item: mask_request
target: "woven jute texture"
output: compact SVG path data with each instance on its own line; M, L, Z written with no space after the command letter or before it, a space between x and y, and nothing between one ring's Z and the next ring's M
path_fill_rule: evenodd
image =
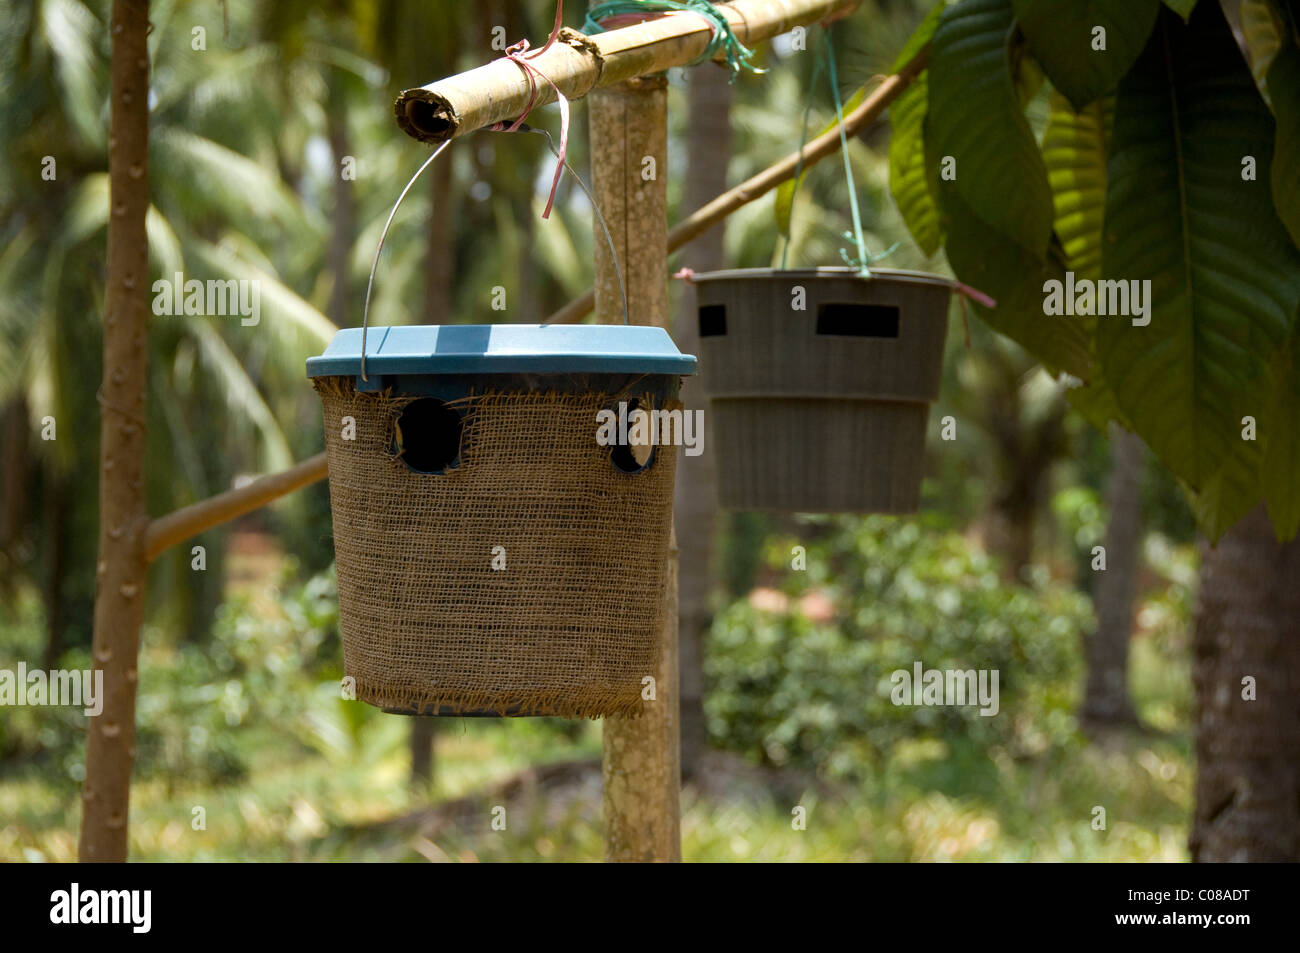
M664 620L676 447L658 447L648 468L631 474L618 470L596 440L597 412L620 397L593 393L487 392L448 403L464 415L459 465L438 476L413 472L394 454L394 420L412 397L357 393L350 378L317 378L314 384L323 401L345 673L355 679L357 697L379 707L402 710L593 717L641 712L642 678L655 672ZM505 569L493 569L493 559L494 547L504 547ZM343 440L345 416L355 419L355 439Z

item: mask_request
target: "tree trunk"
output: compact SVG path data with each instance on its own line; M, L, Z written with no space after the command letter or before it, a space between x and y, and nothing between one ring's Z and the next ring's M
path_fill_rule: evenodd
M1300 862L1300 540L1278 545L1262 505L1231 529L1213 550L1204 545L1196 616L1194 681L1197 707L1197 775L1195 821L1189 844L1193 860L1200 862Z
M63 651L66 619L64 609L63 586L68 548L68 477L57 471L57 464L51 464L52 473L47 485L45 524L47 536L48 572L45 588L46 644L44 663L47 670L54 670Z
M17 561L16 545L20 537L23 518L28 465L29 415L25 397L20 394L6 404L0 417L0 428L3 432L3 458L0 462L0 554L13 562ZM12 580L10 573L6 571L5 577Z
M447 154L434 162L429 172L431 180L431 213L429 222L424 319L425 324L455 323L449 322L452 305L451 289L454 282L456 258L453 226L453 164Z
M1054 396L1050 407L1034 421L1028 421L1019 381L1021 373L1013 363L999 368L1003 378L992 395L987 426L997 453L999 486L992 502L992 516L988 539L989 550L1002 559L1004 576L1012 581L1023 581L1023 571L1033 563L1037 517L1049 491L1051 470L1057 460L1067 452L1068 442L1064 422L1068 407L1061 393Z
M333 281L329 304L329 317L341 327L349 327L356 323L356 315L350 313L351 291L349 260L356 233L356 201L354 189L355 180L343 178L343 157L352 155L351 142L347 122L347 101L341 79L336 79L329 98L330 107L327 113L327 130L334 161L332 230L328 252L328 267Z
M411 757L410 784L415 790L426 791L433 778L436 729L434 718L426 716L415 716L410 719L410 741Z
M1137 720L1128 689L1128 660L1137 578L1141 565L1141 526L1140 485L1145 449L1142 439L1116 425L1111 424L1111 463L1106 494L1108 513L1104 542L1106 568L1094 579L1093 596L1098 626L1085 643L1087 675L1081 718L1086 724L1098 727L1110 725L1137 725Z
M96 666L103 672L104 702L102 713L89 721L79 856L82 861L124 861L127 857L130 779L134 754L138 641L144 612L146 572L144 536L148 521L143 492L149 277L145 221L148 203L149 0L114 0L111 15L111 113L109 147L110 203L101 396L99 550L92 654Z
M683 777L692 778L708 740L703 706L705 638L711 623L712 566L716 508L714 461L707 433L702 454L694 457L682 455L679 461L675 494L676 528L680 549L679 624L681 695L681 753ZM727 71L706 64L690 71L687 137L688 162L684 193L684 206L691 212L725 190L731 147L730 113L732 90ZM685 246L682 263L698 272L722 268L724 228L716 227ZM699 340L695 290L688 284L681 296L675 331L678 348L686 353L698 353ZM681 396L688 412L706 406L700 377L708 370L701 366L699 375L685 379Z

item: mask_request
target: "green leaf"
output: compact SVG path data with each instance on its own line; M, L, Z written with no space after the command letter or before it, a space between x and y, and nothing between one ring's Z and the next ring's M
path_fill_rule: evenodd
M1055 232L1063 247L1066 267L1080 278L1100 279L1106 186L1106 158L1113 104L1112 96L1096 101L1077 114L1063 95L1053 91L1049 99L1050 113L1042 144L1044 158L1053 192L1055 212ZM1093 348L1093 377L1066 391L1067 400L1082 416L1105 434L1109 420L1117 420L1130 429L1108 385L1096 370L1095 347L1097 317L1078 317Z
M1260 477L1261 455L1257 443L1242 440L1241 452L1230 456L1207 481L1200 492L1195 492L1183 481L1179 481L1190 498L1192 512L1201 530L1211 542L1216 542L1239 520L1258 505L1261 492Z
M942 241L938 220L938 211L926 173L924 133L928 99L928 71L922 71L890 107L891 138L889 148L890 175L889 189L909 231L926 256L934 255ZM940 0L930 11L909 39L893 64L891 71L896 74L931 40L947 5L946 0Z
M1260 437L1263 447L1260 482L1270 516L1279 540L1284 541L1294 538L1300 528L1300 414L1300 331L1292 333L1291 346L1284 353L1277 376L1279 383L1273 400L1259 421Z
M926 170L924 136L926 108L928 98L927 73L923 72L899 97L891 107L891 138L889 148L889 189L909 231L926 256L935 254L942 240L938 210Z
M1041 89L1046 75L1031 53L1025 35L1018 29L1013 29L1008 44L1008 62L1021 111L1026 111Z
M1189 20L1198 0L1163 0L1166 6L1182 17L1185 22Z
M1242 37L1253 77L1266 101L1271 102L1271 98L1267 90L1267 73L1282 44L1284 28L1270 0L1241 0L1239 11Z
M282 282L275 274L231 250L228 243L213 244L195 238L191 246L198 264L223 278L241 280L246 279L259 281L260 311L259 321L271 334L284 335L289 328L299 332L301 337L317 346L322 346L332 339L338 328L332 321Z
M932 42L929 75L929 98L926 130L928 162L955 162L955 179L938 181L937 191L941 207L950 195L959 198L963 207L1041 262L1045 258L1052 231L1052 200L1045 169L1034 135L1022 112L1008 62L1008 46L1012 24L1011 0L965 0L945 10ZM932 182L937 165L930 164Z
M931 9L922 21L899 53L891 68L891 72L897 74L926 45L930 43L939 24L943 13L948 4L948 0L939 0Z
M1272 187L1274 204L1293 241L1300 246L1300 48L1292 43L1277 52L1268 73L1268 86L1276 119L1276 128L1272 164Z
M1065 371L1086 381L1091 375L1088 341L1083 323L1078 318L1044 315L1042 284L1053 278L1060 280L1063 273L1058 261L1042 262L991 227L966 207L960 196L952 192L944 199L942 225L947 237L945 248L950 265L960 280L996 299L997 307L990 309L974 304L976 313L991 327L1016 341L1050 369Z
M1065 395L1068 402L1083 418L1103 434L1107 434L1108 424L1112 421L1117 421L1127 429L1131 428L1116 401L1114 394L1099 374L1090 379L1066 390Z
M1079 110L1113 88L1141 53L1159 12L1159 0L1012 0L1018 25L1024 34L1035 57L1055 87ZM1103 39L1094 32L1104 28L1104 49L1095 48Z
M1103 228L1106 196L1107 112L1113 110L1113 100L1097 101L1077 113L1062 95L1053 91L1050 101L1051 111L1042 144L1042 151L1053 196L1055 215L1054 227L1066 253L1067 266L1082 278L1096 279L1100 277Z
M283 430L255 383L219 332L206 319L186 322L186 330L195 339L206 370L220 382L220 390L228 402L224 410L228 415L246 418L262 437L265 466L273 472L292 466L293 456Z
M105 91L97 62L101 62L96 46L105 29L87 5L73 0L47 0L40 6L45 38L54 54L54 74L63 95L66 108L73 127L83 143L102 147L105 138L105 126L103 114Z
M1267 183L1274 126L1217 4L1204 4L1187 25L1163 13L1145 51L1118 90L1109 164L1102 274L1112 280L1150 280L1150 324L1136 327L1125 317L1100 317L1096 344L1104 374L1122 410L1157 456L1195 493L1198 518L1206 532L1215 536L1258 500L1257 445L1241 438L1241 417L1260 414L1273 390L1270 366L1292 330L1300 304L1300 256L1274 210ZM1242 156L1259 159L1257 180L1242 180Z

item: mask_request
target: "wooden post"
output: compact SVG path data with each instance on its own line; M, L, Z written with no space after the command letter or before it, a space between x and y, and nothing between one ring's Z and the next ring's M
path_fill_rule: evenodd
M114 0L111 15L111 114L109 144L110 206L101 393L99 550L92 650L94 667L103 672L103 710L89 721L79 854L81 861L122 861L126 860L130 780L134 756L138 642L144 611L147 564L144 541L148 521L143 492L149 281L145 219L150 200L147 170L149 71L147 39L149 0Z
M589 97L593 192L608 225L626 284L630 323L668 326L667 265L667 204L665 180L667 165L667 81L661 74L596 91ZM664 597L668 603L662 634L663 656L656 677L656 698L640 718L609 717L604 720L603 766L607 861L680 861L680 749L677 617L677 550L675 533L670 544L669 582ZM597 319L604 324L623 321L622 301L611 255L597 223L595 250L595 299Z

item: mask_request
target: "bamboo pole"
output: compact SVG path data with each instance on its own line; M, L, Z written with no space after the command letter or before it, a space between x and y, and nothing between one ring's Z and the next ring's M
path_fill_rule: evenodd
M298 489L327 477L326 454L322 452L283 471L258 478L245 486L216 495L150 522L145 537L146 558L151 562L168 548L214 527L238 518Z
M637 77L695 63L705 51L713 33L707 21L695 13L668 13L641 23L590 36L565 28L550 49L528 60L569 99L581 98L597 87L610 87ZM478 68L400 93L394 107L398 125L410 136L435 144L497 123L518 118L528 110L533 87L522 67L504 56ZM717 5L739 40L747 46L787 32L794 27L844 15L859 5L860 0L735 0ZM556 101L550 84L538 80L533 108Z
M663 76L641 78L593 95L589 114L593 192L610 230L626 284L630 323L667 327L668 313L666 253L667 82ZM675 533L670 544L669 582L663 597L667 602L661 634L662 657L655 677L655 698L638 718L606 717L603 727L603 764L606 859L610 861L680 861L680 774L678 660L677 554ZM595 246L597 318L604 324L622 321L622 301L611 251L598 241Z
M110 204L101 397L99 540L92 650L93 664L103 675L102 713L89 719L79 856L82 861L121 862L127 858L130 781L135 750L135 712L139 633L143 621L147 570L143 534L148 522L143 489L149 274L145 221L148 203L149 0L114 0L111 11L110 114L109 156Z
M836 128L806 143L803 149L790 154L734 188L722 193L672 228L667 235L666 249L669 255L721 222L741 207L756 200L795 176L802 155L802 166L804 170L838 151L842 142ZM929 49L928 44L896 74L888 77L854 110L844 118L846 138L854 135L874 121L927 66ZM594 305L594 291L590 289L581 296L571 301L547 318L547 324L578 322L590 313Z

